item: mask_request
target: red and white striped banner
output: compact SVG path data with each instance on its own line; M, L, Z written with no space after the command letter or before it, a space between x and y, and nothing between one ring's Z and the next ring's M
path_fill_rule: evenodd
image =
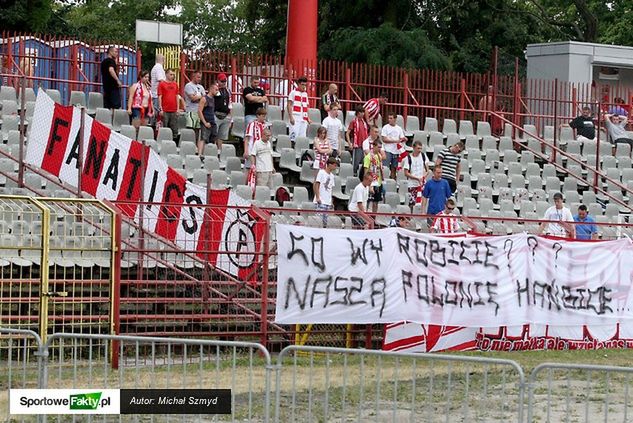
M122 214L141 222L146 230L151 231L185 250L194 251L201 257L209 259L216 268L238 277L251 279L257 264L263 232L263 222L252 212L250 203L229 190L211 190L209 196L205 188L192 183L165 162L155 151L110 129L89 116L85 116L83 141L80 149L79 133L81 125L81 112L78 107L58 105L40 89L37 99L27 144L26 163L39 167L56 176L63 182L75 187L81 184L81 191L100 200L132 202L119 205ZM205 213L206 204L218 206ZM142 201L150 204L140 207L133 202ZM82 166L80 182L79 171L80 162Z

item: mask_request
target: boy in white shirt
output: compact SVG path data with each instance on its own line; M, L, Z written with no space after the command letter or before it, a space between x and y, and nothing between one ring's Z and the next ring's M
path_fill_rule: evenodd
M295 141L297 137L305 137L307 132L307 128L311 121L308 114L309 104L309 100L307 92L307 78L303 76L297 80L297 88L290 92L287 99L287 112L289 113L290 135L290 140Z
M348 204L348 211L358 213L360 212L365 213L369 195L369 188L373 180L373 175L369 172L365 172L363 176L362 182L355 187ZM354 227L361 228L365 226L366 224L365 220L359 215L352 215L352 220Z
M263 130L261 139L255 142L250 153L251 164L255 167L256 177L256 186L267 186L271 189L273 188L272 184L273 180L272 176L275 172L272 153L272 147L270 140L272 134L270 129L267 128Z
M396 125L396 114L391 112L388 116L388 124L383 127L381 133L382 139L387 156L384 165L389 166L390 170L390 179L396 179L396 173L398 165L399 156L400 154L398 144L404 144L407 140L403 130L400 126Z
M331 156L327 161L325 169L320 169L315 180L313 188L315 196L314 197L314 202L316 205L316 210L323 211L328 211L333 209L332 197L332 193L335 182L335 177L333 173L334 169L337 167L338 163L337 159ZM327 223L327 213L321 213L324 227Z
M408 204L412 212L419 196L420 200L425 181L425 178L428 172L428 160L422 150L423 150L422 143L416 140L413 144L413 150L403 161L403 166L404 174L408 181Z
M339 107L338 103L332 103L327 117L323 120L322 124L327 130L327 138L330 144L332 150L332 154L336 157L339 153L339 147L342 147L343 139L341 135L344 128L342 122L338 119Z
M545 234L560 237L575 238L575 225L565 222L574 222L572 214L569 208L564 207L563 202L563 197L561 193L558 192L553 195L554 202L554 206L547 209L544 216L544 220L557 221L561 223L540 223L539 233L545 232Z

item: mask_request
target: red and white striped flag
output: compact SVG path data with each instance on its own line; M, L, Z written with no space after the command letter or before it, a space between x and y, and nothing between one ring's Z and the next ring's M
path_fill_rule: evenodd
M403 162L406 158L408 155L408 153L405 147L405 144L401 143L398 143L397 146L399 156L398 157L397 171L398 171L402 170L403 166Z
M256 169L254 165L250 167L250 169L247 176L247 185L251 188L252 194L251 198L254 198L255 193L256 189Z

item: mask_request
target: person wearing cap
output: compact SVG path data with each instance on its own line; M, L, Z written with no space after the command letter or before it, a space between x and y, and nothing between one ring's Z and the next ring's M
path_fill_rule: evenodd
M575 225L566 222L574 222L573 216L569 208L564 207L563 196L559 191L553 195L554 205L547 209L544 215L543 219L552 222L548 223L544 222L540 224L539 233L559 237L575 238Z
M335 177L333 173L339 163L335 157L330 157L327 161L325 169L320 169L318 173L313 187L314 191L314 202L316 205L316 210L323 211L333 210L332 193L335 182ZM321 213L323 223L324 227L327 223L327 213Z
M594 140L596 139L596 134L594 122L591 108L588 106L584 106L582 109L582 113L571 121L569 125L575 132L577 142L578 141L582 141L582 142Z
M381 106L385 105L387 101L387 94L382 92L378 98L373 98L369 100L365 103L363 107L365 111L365 120L371 125L377 125L377 121L380 116L381 112Z
M215 140L214 140L219 152L221 150L223 142L228 140L231 123L232 119L231 114L231 94L227 86L227 75L224 73L219 73L217 79L218 89L216 95L214 96L215 108L215 115L217 127L217 134Z

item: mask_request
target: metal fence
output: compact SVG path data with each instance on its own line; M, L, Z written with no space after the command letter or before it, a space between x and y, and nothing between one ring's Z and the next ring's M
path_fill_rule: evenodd
M62 331L80 331L86 333L111 333L115 332L113 316L118 291L117 274L114 263L116 242L114 238L115 234L116 213L102 202L84 199L38 199L16 196L0 196L0 211L2 218L0 225L0 250L2 254L0 261L0 324L9 327L36 330L43 339L50 333Z
M275 364L268 349L257 343L145 337L69 334L54 334L44 342L32 331L0 329L0 414L5 421L34 421L36 416L10 416L8 404L9 389L28 388L72 389L231 389L232 408L230 415L169 415L83 416L72 421L163 421L334 422L352 421L361 422L468 422L472 421L545 422L575 421L594 422L630 421L629 385L633 368L578 364L544 363L533 368L527 381L523 369L516 361L468 355L419 354L322 347L288 346L277 355ZM60 415L38 416L38 421L69 421L68 417Z

